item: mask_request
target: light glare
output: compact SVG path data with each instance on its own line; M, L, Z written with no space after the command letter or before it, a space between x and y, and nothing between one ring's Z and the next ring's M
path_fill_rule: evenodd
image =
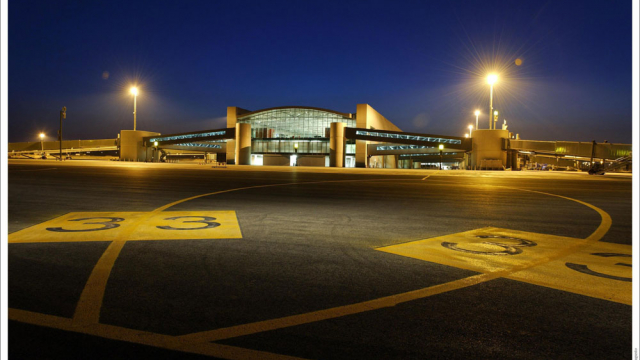
M488 84L492 85L497 82L498 78L499 77L495 74L489 74L487 78L487 80Z
M137 87L133 87L130 89L131 95L132 93L135 97L136 96L138 95L138 91Z

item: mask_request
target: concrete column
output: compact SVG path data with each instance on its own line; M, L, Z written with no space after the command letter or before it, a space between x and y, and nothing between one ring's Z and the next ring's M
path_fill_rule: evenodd
M345 159L345 147L346 149L344 131L346 123L334 122L330 124L330 167L344 167Z
M235 163L238 165L250 165L251 161L251 124L245 123L237 123L236 126L235 153Z
M248 113L250 111L237 107L227 107L227 128L235 128L238 119L240 115ZM235 139L229 139L226 144L226 148L225 152L224 161L228 164L235 164L235 153L236 143ZM222 160L222 157L219 158Z

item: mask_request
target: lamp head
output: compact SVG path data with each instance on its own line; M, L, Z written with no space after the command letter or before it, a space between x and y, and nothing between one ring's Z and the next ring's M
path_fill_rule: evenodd
M487 76L487 80L488 84L492 85L497 82L498 78L499 77L495 74L490 74Z
M137 87L133 87L130 89L130 93L134 95L135 96L139 95L138 94L138 90Z
M154 143L155 148L156 147L158 146L158 142L156 140Z
M469 129L473 129L473 125L469 125L468 127Z
M477 116L479 116L480 112L481 111L477 110L473 113Z
M439 146L439 150L443 150L444 149L444 145L440 144Z
M465 138L469 138L469 134L465 134Z
M40 133L39 135L40 139L42 139L46 136L45 135L44 133Z
M494 115L497 116L499 114L497 110L495 112L494 110Z

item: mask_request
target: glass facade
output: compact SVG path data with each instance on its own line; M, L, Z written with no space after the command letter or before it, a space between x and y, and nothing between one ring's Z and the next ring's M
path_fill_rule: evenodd
M448 138L427 137L423 136L403 134L393 133L374 132L364 131L356 131L356 135L359 135L392 139L416 140L420 141L440 143L461 144L461 140Z
M202 138L214 136L222 136L226 135L226 131L221 131L210 132L200 133L196 133L180 135L166 136L162 137L151 138L149 141L150 143L177 140L183 140L196 141Z
M282 108L263 111L238 117L237 123L251 123L252 136L252 153L264 154L269 153L296 153L296 143L298 147L297 154L329 154L330 150L329 146L330 124L334 122L345 122L347 127L356 127L356 120L340 114L318 109L302 108ZM355 145L354 141L348 141L346 147L346 154L355 154Z

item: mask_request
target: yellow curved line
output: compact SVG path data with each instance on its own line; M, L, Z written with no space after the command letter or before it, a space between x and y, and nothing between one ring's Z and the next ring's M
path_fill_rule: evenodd
M501 277L566 256L579 248L600 240L611 227L611 218L606 212L597 207L579 200L559 195L537 191L497 186L510 189L530 192L562 198L582 204L598 212L602 219L600 225L590 236L576 244L557 252L554 256L541 259L506 270L477 275L429 287L367 301L308 313L179 336L172 336L140 331L99 323L99 316L105 289L112 268L128 236L137 226L151 215L183 202L202 197L247 189L277 186L360 181L382 181L417 180L415 179L369 179L365 180L340 180L260 185L219 191L190 197L159 207L140 219L125 233L117 240L111 243L92 272L79 301L73 319L64 318L17 309L9 309L9 319L41 326L45 326L118 340L150 345L167 349L189 352L230 359L296 359L288 356L210 343L212 341L230 338L340 317L396 305L402 303L471 286Z
M180 203L203 197L248 189L281 186L292 185L313 184L335 182L371 181L390 180L392 179L367 179L363 180L334 180L310 182L286 183L259 185L231 189L198 195L176 201L155 209L141 217L134 222L123 232L119 235L118 239L112 242L105 251L92 271L84 287L74 313L73 318L77 325L98 324L106 286L113 267L130 234L135 231L138 226L148 220L152 215L165 210Z
M179 337L184 341L196 343L216 341L299 325L330 319L393 306L402 303L475 285L498 278L508 276L514 273L564 257L583 247L601 239L610 228L612 222L609 214L597 207L579 200L559 195L537 191L499 186L510 189L525 191L567 199L584 205L596 211L601 217L601 222L597 229L585 239L563 249L555 253L555 255L546 257L517 266L510 269L486 273L465 278L442 284L398 294L358 303L301 314L274 319L184 335Z
M168 208L187 201L193 200L198 198L236 191L256 188L271 187L293 185L298 185L317 184L324 183L347 182L360 182L383 181L406 181L417 180L414 178L409 179L377 179L345 180L330 180L324 181L302 182L271 184L252 186L231 189L198 195L176 201L153 210L154 213L165 210Z
M212 343L196 344L186 344L173 336L131 329L105 324L96 324L80 325L68 318L9 308L9 319L14 321L86 334L103 338L134 343L170 350L199 354L218 358L243 360L248 359L263 360L300 360L301 358L232 346Z
M504 187L502 188L518 190L535 193L557 197L576 202L588 207L596 211L600 215L602 220L600 226L590 235L584 241L590 242L594 242L599 240L607 233L611 226L612 220L608 213L601 209L595 206L580 200L575 199L564 196L532 190L514 188L510 187Z
M73 319L76 324L97 324L99 321L100 312L107 282L114 264L122 249L126 241L112 241L102 255L93 269L84 287L76 307L74 314Z

